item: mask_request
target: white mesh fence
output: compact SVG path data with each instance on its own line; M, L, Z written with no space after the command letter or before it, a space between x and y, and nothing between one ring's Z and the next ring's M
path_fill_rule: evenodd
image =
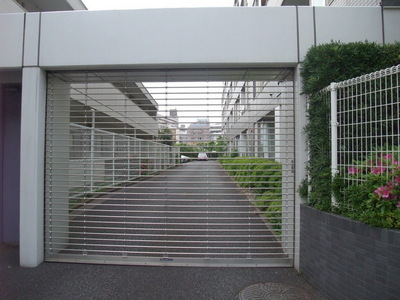
M332 172L342 179L343 188L368 181L373 182L380 186L373 192L378 196L391 201L395 197L399 178L395 174L400 165L399 135L400 131L400 88L400 80L399 76L400 65L335 84L331 85L331 111L332 155ZM349 192L340 199L340 204L345 206L350 203L349 198L353 196Z

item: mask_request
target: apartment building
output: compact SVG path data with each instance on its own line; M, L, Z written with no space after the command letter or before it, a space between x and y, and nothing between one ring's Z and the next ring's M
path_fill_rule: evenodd
M276 6L305 6L310 5L312 0L235 0L234 5L237 6L271 6L269 7Z

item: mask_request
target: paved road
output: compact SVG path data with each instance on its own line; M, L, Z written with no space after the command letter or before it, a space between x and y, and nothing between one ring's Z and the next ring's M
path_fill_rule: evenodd
M238 300L239 292L248 286L258 283L270 282L288 284L304 290L310 295L309 300L328 300L292 268L207 268L173 267L128 266L114 265L51 263L43 263L35 268L27 268L19 267L18 254L18 248L7 248L0 244L0 299L15 300L80 300L84 299L107 300L124 300L128 299L143 300Z
M285 258L278 243L248 199L216 161L194 161L164 172L159 175L118 190L102 197L102 203L93 207L71 221L70 243L74 243L63 253L68 254L108 255L149 258L154 258L163 261L176 261L188 259L239 259L235 262L246 261L250 259Z

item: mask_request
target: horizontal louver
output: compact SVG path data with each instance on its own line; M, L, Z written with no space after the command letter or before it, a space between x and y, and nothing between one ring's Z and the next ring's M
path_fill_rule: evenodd
M292 264L294 236L294 139L293 86L291 70L245 70L87 71L65 71L48 73L46 132L46 199L45 199L46 260L135 264L287 266Z

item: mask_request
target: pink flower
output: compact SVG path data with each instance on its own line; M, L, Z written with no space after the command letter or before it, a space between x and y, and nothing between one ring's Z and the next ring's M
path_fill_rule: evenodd
M400 208L400 201L399 201L396 206L398 208Z
M391 195L390 193L392 189L388 186L384 186L386 185L380 187L374 191L380 198L389 199Z
M393 155L391 154L387 154L383 156L383 158L389 160L393 160Z
M355 167L350 167L348 168L348 172L350 175L354 175L358 173L361 173L361 170L360 170Z
M376 174L378 175L384 173L385 171L387 169L381 166L376 166L378 167L372 167L371 169L371 173Z

